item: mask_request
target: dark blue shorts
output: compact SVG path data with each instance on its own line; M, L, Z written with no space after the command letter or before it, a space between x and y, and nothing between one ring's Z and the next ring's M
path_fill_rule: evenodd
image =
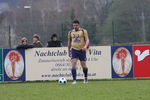
M86 51L80 50L71 49L71 59L79 59L81 61L86 61Z

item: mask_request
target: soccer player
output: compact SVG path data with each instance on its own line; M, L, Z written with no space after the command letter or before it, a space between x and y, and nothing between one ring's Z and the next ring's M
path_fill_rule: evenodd
M72 67L71 71L73 79L73 80L72 84L76 84L76 65L79 58L80 62L80 63L82 67L84 75L84 83L88 83L88 78L87 80L88 72L88 68L86 64L86 50L87 50L89 45L89 41L88 34L86 30L82 28L80 28L80 22L78 20L74 20L72 24L74 29L69 32L68 35L68 53L70 58L71 56L71 61Z

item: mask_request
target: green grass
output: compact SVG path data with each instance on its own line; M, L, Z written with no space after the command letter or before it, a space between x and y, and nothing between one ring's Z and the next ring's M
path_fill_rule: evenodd
M89 83L87 84L83 84L80 80L77 84L73 85L70 82L65 85L60 85L56 82L30 82L6 83L0 83L0 100L149 100L150 98L150 80L105 80L102 80L98 81L89 81Z

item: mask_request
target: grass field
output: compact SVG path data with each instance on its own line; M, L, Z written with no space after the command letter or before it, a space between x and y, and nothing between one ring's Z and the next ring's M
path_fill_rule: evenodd
M150 80L101 80L97 81L89 81L89 83L87 84L83 84L80 80L77 84L73 85L69 82L65 85L61 85L56 82L28 82L22 83L24 82L12 83L0 83L0 100L150 100Z

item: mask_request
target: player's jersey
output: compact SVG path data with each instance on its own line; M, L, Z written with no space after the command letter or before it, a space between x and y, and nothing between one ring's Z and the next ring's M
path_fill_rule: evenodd
M85 42L88 38L88 34L86 30L81 28L80 27L79 31L75 31L74 29L68 33L68 43L72 42L71 43L71 48L72 48L76 50L80 50L85 46Z

